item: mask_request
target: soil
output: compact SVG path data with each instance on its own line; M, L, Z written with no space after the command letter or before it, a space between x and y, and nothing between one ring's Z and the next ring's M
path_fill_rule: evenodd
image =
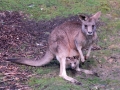
M19 65L17 64L11 63L7 61L3 60L6 58L15 57L23 57L36 58L36 59L41 57L43 55L47 48L47 40L50 33L55 27L66 21L78 21L79 23L79 19L77 15L73 16L70 16L66 18L60 17L54 18L56 19L47 20L35 21L37 20L30 19L28 15L22 12L12 11L0 11L0 81L0 90L18 90L16 89L25 90L30 90L29 85L28 87L25 83L23 86L23 82L28 80L28 78L32 76L32 71L31 71L28 69L24 70L20 69ZM97 25L101 25L100 23Z

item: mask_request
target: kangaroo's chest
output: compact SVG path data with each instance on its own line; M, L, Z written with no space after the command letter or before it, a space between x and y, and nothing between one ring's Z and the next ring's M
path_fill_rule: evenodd
M94 40L90 39L88 40L84 40L82 43L83 49L87 48L92 44L94 43Z

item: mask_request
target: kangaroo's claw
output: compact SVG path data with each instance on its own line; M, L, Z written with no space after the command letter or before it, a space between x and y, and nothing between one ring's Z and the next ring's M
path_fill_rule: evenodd
M81 82L80 82L76 80L75 79L73 83L77 85L81 85Z

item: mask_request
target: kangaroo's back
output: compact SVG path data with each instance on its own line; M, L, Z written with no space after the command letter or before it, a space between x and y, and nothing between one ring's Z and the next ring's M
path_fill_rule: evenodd
M78 33L79 32L81 32L81 23L79 22L66 22L62 24L54 29L50 35L48 42L49 43L49 47L52 52L56 54L57 53L61 50L61 52L66 52L63 54L69 54L66 56L74 56L72 55L71 54L71 53L76 55L78 55L78 53L75 47L74 40L76 36Z

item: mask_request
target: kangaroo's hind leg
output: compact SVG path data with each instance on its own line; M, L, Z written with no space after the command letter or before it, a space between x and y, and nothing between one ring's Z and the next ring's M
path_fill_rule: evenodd
M60 71L59 76L66 80L76 84L80 84L78 85L82 84L75 79L69 76L67 76L66 69L66 57L57 57L57 58L60 63Z

